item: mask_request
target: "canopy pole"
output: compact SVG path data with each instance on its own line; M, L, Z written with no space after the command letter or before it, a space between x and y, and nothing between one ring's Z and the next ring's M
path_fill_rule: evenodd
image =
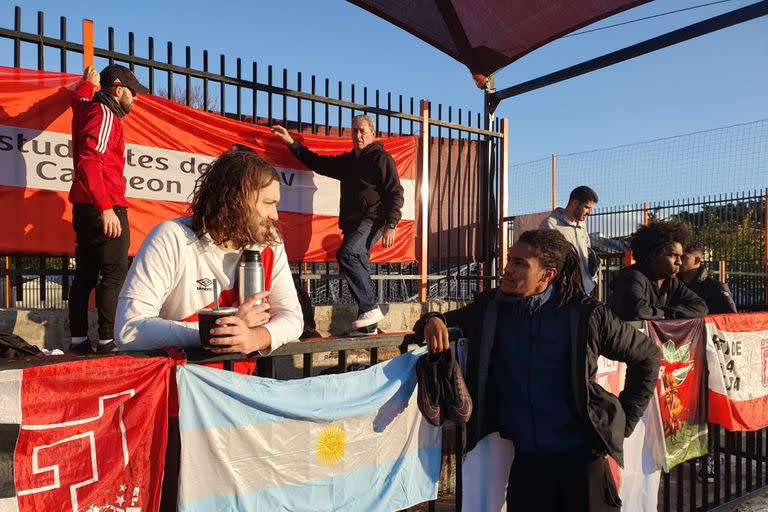
M488 262L482 275L497 276L497 269L501 268L504 262L498 262L498 268L495 259L500 253L500 248L496 246L498 242L497 232L492 228L497 225L499 217L498 212L503 211L503 207L500 203L501 198L494 189L497 177L493 159L493 137L487 134L483 143L482 166L480 170L481 196L484 200L480 204L482 221L490 228L483 232L483 251ZM484 97L484 103L483 128L487 131L492 131L494 123L494 112L491 108L491 97L494 92L495 77L492 73L487 79L483 89ZM499 224L498 229L504 229Z

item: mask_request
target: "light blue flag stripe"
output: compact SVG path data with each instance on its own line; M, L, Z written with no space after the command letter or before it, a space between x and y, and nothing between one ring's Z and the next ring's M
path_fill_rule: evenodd
M289 381L281 381L227 372L192 364L177 368L178 393L180 404L186 404L184 414L180 414L180 431L256 424L293 419L328 421L370 414L389 402L407 402L416 386L415 365L420 356L427 352L425 347L361 371ZM218 406L211 408L213 402Z
M280 381L236 374L193 365L177 368L182 446L179 510L192 512L216 510L319 511L381 511L400 510L437 497L441 455L441 430L426 423L415 407L415 364L427 349L420 349L363 371L291 381ZM348 435L339 463L324 464L313 446L321 438L315 436L338 427Z

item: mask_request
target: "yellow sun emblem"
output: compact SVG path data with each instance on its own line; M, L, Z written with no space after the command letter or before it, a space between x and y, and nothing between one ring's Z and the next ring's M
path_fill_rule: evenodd
M347 436L345 431L338 425L332 425L323 429L318 436L316 446L316 454L319 461L323 464L329 466L336 465L343 458L347 445Z

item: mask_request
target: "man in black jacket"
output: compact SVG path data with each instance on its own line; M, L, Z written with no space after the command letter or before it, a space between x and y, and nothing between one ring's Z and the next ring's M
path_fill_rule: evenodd
M706 302L709 314L717 314L736 313L737 309L727 284L723 283L708 274L707 269L702 266L703 256L703 250L701 246L695 243L689 243L686 247L681 260L680 270L677 276L687 287Z
M654 392L660 361L660 350L646 335L617 319L606 306L584 294L579 258L571 244L557 230L526 231L511 249L500 287L480 294L471 304L446 314L428 313L414 327L417 336L425 339L432 354L449 349L447 326L459 326L469 341L465 381L475 407L467 426L467 452L493 431L514 442L515 454L507 489L508 509L538 512L572 510L593 512L620 510L621 504L605 455L609 454L623 466L623 442L632 432ZM595 382L598 356L627 362L625 386L618 398Z
M367 115L358 115L352 119L352 134L353 150L336 156L323 156L316 154L297 141L281 126L272 126L273 133L288 145L293 154L306 166L317 173L340 181L340 203L339 226L343 234L343 242L337 253L337 261L349 285L350 291L358 305L358 317L352 324L353 329L366 334L376 333L377 324L384 316L376 304L376 298L370 275L369 261L371 249L381 237L384 248L392 246L395 240L397 224L401 218L401 209L403 205L403 191L394 161L381 144L374 141L376 131L373 120Z
M678 220L656 221L641 227L633 234L630 244L636 263L620 271L613 284L613 292L609 300L609 304L618 317L625 321L693 318L706 316L708 310L704 300L688 289L675 275L679 272L684 245L688 242L689 236L687 226Z

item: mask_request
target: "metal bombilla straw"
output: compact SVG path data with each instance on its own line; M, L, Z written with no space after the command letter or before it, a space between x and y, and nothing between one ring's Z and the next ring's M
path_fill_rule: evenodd
M213 278L212 283L213 283L212 287L213 289L214 301L214 305L215 309L219 309L219 302L218 283L216 278Z

